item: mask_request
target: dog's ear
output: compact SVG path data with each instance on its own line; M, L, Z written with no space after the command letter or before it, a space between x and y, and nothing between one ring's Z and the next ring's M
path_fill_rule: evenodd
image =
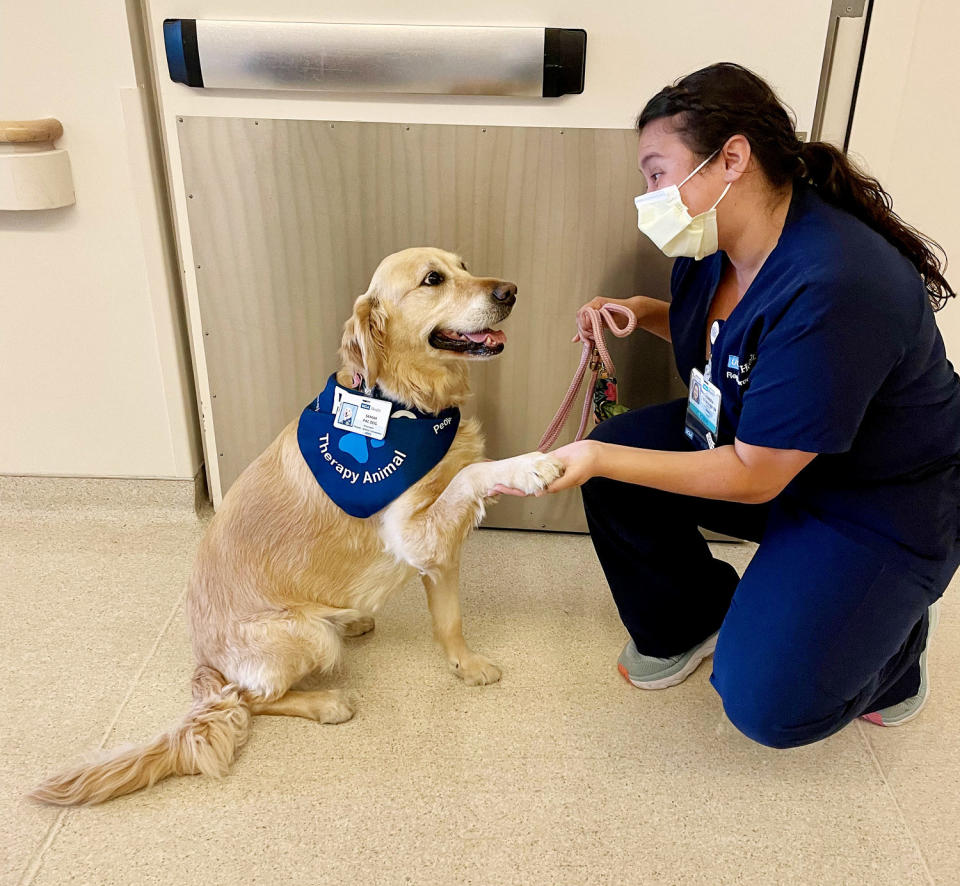
M345 323L340 350L340 358L344 367L352 374L360 373L369 389L374 386L379 373L380 363L384 351L385 313L374 291L370 290L356 299L351 317Z

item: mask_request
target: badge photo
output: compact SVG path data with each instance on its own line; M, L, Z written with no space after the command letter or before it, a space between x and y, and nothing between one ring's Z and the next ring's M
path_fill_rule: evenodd
M356 414L356 404L348 402L342 402L336 419L338 424L353 427Z

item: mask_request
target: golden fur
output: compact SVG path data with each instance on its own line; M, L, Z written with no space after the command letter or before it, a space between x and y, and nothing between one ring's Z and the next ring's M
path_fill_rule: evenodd
M172 774L224 775L248 733L251 714L304 716L324 723L339 723L354 715L342 690L290 691L290 687L310 672L333 669L339 659L342 638L372 630L372 614L413 575L422 575L436 637L454 671L469 685L498 681L501 672L492 662L469 649L462 635L458 583L460 549L470 529L481 520L489 491L497 484L538 492L562 473L562 465L548 454L532 453L496 462L483 461L483 442L476 420L462 421L450 450L434 469L381 512L367 519L352 518L331 502L319 486L298 449L295 418L233 484L200 543L188 590L187 607L197 665L192 682L193 706L181 724L143 745L117 749L49 778L32 792L34 798L61 805L96 803L150 785ZM500 322L510 310L492 294L501 281L469 275L458 256L435 249L417 247L386 257L375 272L368 291L357 299L343 334L338 382L351 388L355 372L395 400L433 414L468 397L468 356L430 346L428 337L435 328L474 332ZM441 285L422 285L431 269L443 275Z

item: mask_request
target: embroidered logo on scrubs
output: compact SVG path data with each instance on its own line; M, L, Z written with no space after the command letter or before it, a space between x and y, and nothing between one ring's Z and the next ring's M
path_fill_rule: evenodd
M756 354L749 355L741 365L738 355L730 354L727 360L726 379L735 381L741 388L746 387L749 383L749 374L756 362Z
M324 390L301 413L297 433L300 451L319 484L336 505L352 516L366 518L383 509L436 466L450 448L458 428L460 417L459 409L452 407L434 416L394 404L384 439L380 440L335 427L332 409L337 386L335 375L331 375Z

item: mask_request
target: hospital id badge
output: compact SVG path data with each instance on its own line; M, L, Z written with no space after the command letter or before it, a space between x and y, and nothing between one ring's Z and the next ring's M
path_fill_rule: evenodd
M695 368L691 372L690 387L685 422L685 435L704 449L715 449L717 439L721 398L719 389L706 380L701 372Z
M355 394L344 391L340 396L335 396L333 412L335 416L333 424L336 428L380 440L385 437L392 407L391 402ZM337 389L337 393L343 389Z

